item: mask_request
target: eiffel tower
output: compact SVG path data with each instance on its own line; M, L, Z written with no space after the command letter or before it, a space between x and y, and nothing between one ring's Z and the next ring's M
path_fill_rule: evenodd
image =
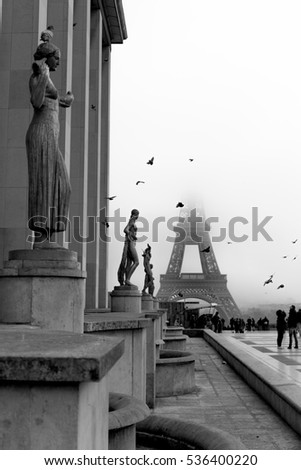
M169 264L165 275L160 275L160 288L156 296L160 302L175 301L187 298L198 298L206 301L210 304L217 304L216 308L222 317L227 321L232 317L240 317L241 314L227 287L227 275L221 274L214 254L209 233L210 227L206 227L204 211L200 209L190 209L185 207L180 210L180 222L173 228L177 233L186 234L181 239L175 240ZM202 269L201 273L181 273L182 264L186 245L197 245ZM193 213L195 217L201 217L203 222L193 223L191 217Z

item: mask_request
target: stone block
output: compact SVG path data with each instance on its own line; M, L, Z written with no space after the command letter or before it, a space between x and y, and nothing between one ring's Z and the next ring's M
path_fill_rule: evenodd
M27 190L25 187L21 188L15 187L5 188L5 207L4 226L12 228L25 227L27 226Z
M2 33L6 33L11 32L12 28L13 7L13 2L11 1L5 1L3 2L2 3L2 16L5 20L6 21L2 21Z
M5 176L4 187L9 188L25 188L28 183L28 173L26 153L24 149L18 148L8 148L6 155ZM15 169L18 168L18 171Z
M5 189L1 187L0 188L0 222L1 220L0 225L3 226L4 217L5 211L4 212L5 207L4 202ZM0 172L1 170L1 162L0 164Z
M1 36L0 47L0 70L4 71L8 71L10 70L11 58L11 43L12 37L11 39L12 34L3 34L2 32Z
M55 333L20 327L0 326L0 450L44 450L87 449L96 450L108 448L108 394L107 373L123 352L123 341L55 331Z
M24 70L12 70L10 74L9 96L9 100L8 107L11 109L24 108L28 110L30 103L30 98L28 85L30 74L28 67ZM25 134L24 139L25 141Z
M91 313L85 315L84 328L84 332L114 338L124 338L124 354L120 359L113 367L109 374L109 384L111 392L133 395L139 400L146 401L146 394L147 352L147 332L150 325L151 321L143 318L139 318L126 312L115 313L111 312L105 313Z
M25 93L25 97L27 97L28 106L30 102L28 84L29 78L31 74L31 70L30 68L33 61L33 54L36 48L32 50L32 35L31 30L33 29L29 29L24 32L16 32L11 35L11 71L20 70L24 70L24 82L20 84L22 91L27 85L27 89ZM22 45L22 47L19 46Z
M32 31L33 27L34 7L34 2L26 0L19 0L11 2L13 3L12 32L16 33Z
M9 99L10 79L10 75L9 71L5 71L1 70L0 73L0 87L1 91L0 98L0 108L8 108Z
M7 144L8 130L8 121L7 123L8 115L8 110L6 109L1 109L0 107L0 147L5 148Z
M15 148L19 147L20 148L24 148L25 152L25 138L26 134L30 121L30 114L29 109L8 109L8 129L7 134L8 142L7 140L8 147Z
M9 323L28 323L45 329L54 330L72 331L80 333L83 331L83 324L85 300L85 273L77 268L76 253L63 249L37 249L35 250L16 250L10 253L10 260L5 264L5 268L0 273L0 322Z

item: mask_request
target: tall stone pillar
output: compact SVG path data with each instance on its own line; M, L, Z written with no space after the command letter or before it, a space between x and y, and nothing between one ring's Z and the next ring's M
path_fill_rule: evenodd
M104 201L101 198L101 189L100 185L101 171L101 145L102 95L101 91L102 83L102 17L100 9L92 9L91 14L91 27L90 48L91 52L90 63L90 88L89 151L88 174L88 214L91 230L93 226L93 236L87 246L87 274L88 276L86 288L86 304L87 308L98 308L99 304L99 298L98 287L100 282L99 273L99 269L100 263L106 263L106 260L100 259L100 237L104 232L105 214L99 213Z
M88 199L88 163L89 141L90 99L89 89L90 83L90 35L91 13L91 4L90 0L77 0L74 2L73 31L73 49L72 72L72 89L75 99L72 108L71 135L71 144L70 177L72 189L69 217L72 225L71 241L69 247L78 253L80 262L82 263L82 269L86 271L87 259L87 242L89 242L88 236L93 237L93 233L89 235L89 227L87 215Z
M72 84L73 43L73 26L74 22L73 18L74 12L74 0L53 0L48 1L47 16L47 25L54 25L55 42L59 47L61 51L61 56L60 65L55 73L55 84L60 95L64 95L68 90L73 91ZM65 160L66 166L70 176L71 141L71 130L72 108L67 110L60 110L60 140L59 145ZM68 249L68 242L70 235L71 226L69 226L66 232L61 236L57 240Z
M100 187L100 199L103 203L103 206L109 216L111 215L108 211L107 200L104 198L109 195L109 188L108 184L109 180L109 154L110 150L109 146L110 130L110 96L111 52L111 46L104 46L102 54L102 86L101 90L102 98L101 143L101 164ZM101 237L99 249L99 254L101 262L99 265L99 276L100 282L98 287L99 289L99 307L107 307L107 303L108 299L107 294L107 270L108 248L108 244L105 240L104 226L100 226L101 233Z
M38 44L41 31L46 28L47 8L48 0L3 0L0 4L2 16L2 27L0 43L0 85L1 89L0 100L0 267L4 266L3 261L8 258L8 252L13 249L24 248L30 248L30 244L26 242L26 238L30 233L27 229L27 188L28 184L26 151L25 144L25 137L32 115L32 108L30 103L28 85L33 54Z

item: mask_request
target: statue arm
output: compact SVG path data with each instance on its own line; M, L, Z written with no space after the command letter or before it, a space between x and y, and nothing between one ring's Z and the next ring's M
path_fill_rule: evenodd
M74 96L69 90L64 97L60 97L59 100L59 106L66 108L71 106L74 100Z
M34 108L39 109L43 104L45 97L45 93L48 80L48 75L43 73L40 73L42 74L32 76L30 80L30 85L31 103Z

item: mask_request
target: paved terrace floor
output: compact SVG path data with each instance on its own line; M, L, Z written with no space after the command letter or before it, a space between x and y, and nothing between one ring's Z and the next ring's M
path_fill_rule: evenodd
M254 391L243 380L203 338L188 338L187 349L195 355L195 367L196 389L194 393L175 397L157 398L156 403L155 413L170 417L186 419L199 423L219 428L240 439L248 450L301 450L301 437ZM294 380L300 387L300 397L301 395L301 339L299 349L288 350L288 335L284 339L284 350L278 350L276 344L276 331L260 332L246 332L240 335L226 331L216 336L225 339L231 343L239 346L242 352L247 351L257 359L282 375Z

